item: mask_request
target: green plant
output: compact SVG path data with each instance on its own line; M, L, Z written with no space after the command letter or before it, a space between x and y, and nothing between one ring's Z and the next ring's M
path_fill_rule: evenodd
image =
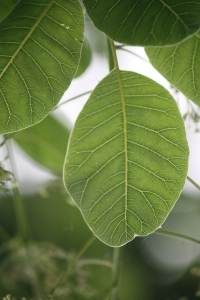
M32 158L55 174L62 176L63 156L67 147L63 176L66 189L80 211L88 226L99 240L114 248L112 271L112 285L106 296L114 300L118 298L119 254L120 247L131 241L137 236L145 236L156 231L165 234L170 232L159 229L176 203L184 186L186 178L200 190L200 185L187 175L189 152L183 119L176 101L167 90L153 80L134 72L121 70L117 56L117 50L129 51L127 45L144 47L151 64L179 91L198 106L191 105L184 117L189 117L198 123L200 102L199 79L200 47L199 40L200 20L200 1L196 0L191 3L185 0L171 1L156 0L150 1L129 0L123 1L83 0L80 5L78 0L66 1L62 0L26 1L10 1L0 17L0 92L0 132L3 136L1 146L7 145L7 153L13 169L9 172L0 165L0 187L11 178L17 216L18 232L24 240L30 239L30 235L15 172L10 139L14 139ZM84 107L80 113L69 137L70 126L65 127L49 113L59 107L58 103L74 78L82 75L92 62L92 52L89 39L91 34L86 31L84 39L84 14L86 20L93 23L99 30L104 32L109 72L94 89ZM67 276L73 265L73 260L64 274L52 290L51 297ZM75 100L86 92L69 100ZM199 243L199 241L188 237L192 241ZM187 236L178 234L182 239Z

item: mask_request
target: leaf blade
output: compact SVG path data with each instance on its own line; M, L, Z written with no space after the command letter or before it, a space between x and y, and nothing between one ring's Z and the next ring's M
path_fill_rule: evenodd
M200 53L200 40L198 36L194 35L194 36L190 38L178 45L164 48L153 48L149 47L145 48L146 53L149 59L152 64L166 79L186 96L199 106L200 106L200 96L199 75Z
M21 1L12 12L0 25L0 41L1 45L0 54L1 59L0 64L0 86L1 90L0 99L0 105L2 113L2 117L0 121L0 132L3 133L13 132L35 124L42 120L55 106L64 92L68 87L76 72L79 62L82 45L84 24L82 10L78 1L74 0L67 3L63 0L55 1L56 0L32 1Z
M199 0L196 1L191 4L186 0L179 0L174 3L174 1L166 0L142 0L144 1L132 0L119 1L112 0L106 2L102 0L82 0L85 6L88 14L98 29L106 33L112 39L119 42L132 45L145 46L159 46L175 44L197 32L200 27L200 17L199 12L200 4Z
M173 99L166 90L151 80L141 75L131 72L121 72L124 89L126 115L127 121L123 118L122 101L118 81L115 70L103 79L93 92L77 120L70 139L64 169L64 180L66 188L81 212L86 222L90 228L99 239L110 246L120 246L131 240L138 235L146 235L157 229L165 219L175 203L185 182L187 170L188 151L183 122ZM126 121L127 134L124 130Z

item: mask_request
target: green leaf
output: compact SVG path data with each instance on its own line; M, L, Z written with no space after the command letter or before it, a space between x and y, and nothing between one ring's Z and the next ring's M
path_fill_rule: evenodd
M0 22L7 16L14 7L19 1L20 0L0 0L0 9L1 7L0 14Z
M92 57L92 53L91 50L90 45L87 39L85 37L82 50L81 57L79 65L78 70L75 77L77 78L78 77L82 75L86 70L89 66L91 62Z
M188 158L188 149L184 125L175 101L167 91L161 86L147 77L131 72L120 71L117 77L115 69L98 84L78 117L71 135L64 168L64 179L66 188L81 212L89 227L100 240L111 246L120 246L130 241L136 236L147 235L156 230L164 221L177 200L184 185L187 172Z
M13 138L26 153L30 156L37 162L43 166L60 175L62 174L63 165L69 136L69 129L64 126L52 116L48 115L43 121L33 126L14 134Z
M82 0L85 6L88 14L97 28L104 32L114 40L123 43L142 46L168 45L177 43L188 37L199 30L200 26L200 0L195 0L190 3L188 0L150 0L152 1L146 0L141 1L137 0L111 0L107 1L103 0Z
M35 124L42 120L56 105L65 91L68 87L76 72L79 62L82 45L84 24L83 19L82 10L78 0L67 1L63 0L24 0L19 3L8 17L0 25L0 109L1 113L0 124L0 133L5 133L17 131L21 129Z
M199 78L200 70L200 39L197 35L175 46L168 47L162 48L153 48L149 47L145 48L147 56L152 64L166 79L186 96L190 99L195 103L200 106L200 76Z

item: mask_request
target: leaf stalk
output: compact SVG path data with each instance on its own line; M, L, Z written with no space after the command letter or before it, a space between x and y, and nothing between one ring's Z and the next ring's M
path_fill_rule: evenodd
M187 176L187 180L191 182L196 188L200 190L200 185L197 184L191 177Z
M118 300L118 293L119 283L120 265L120 247L115 247L113 250L113 260L112 277L112 287L111 296L111 300Z
M10 140L7 140L6 143L7 151L11 166L12 170L12 178L13 176L12 183L12 189L14 197L14 202L16 214L17 221L18 233L24 240L28 238L29 236L29 231L26 216L24 207L19 188L18 182L16 176L16 170L14 160L14 158L12 154L12 148Z

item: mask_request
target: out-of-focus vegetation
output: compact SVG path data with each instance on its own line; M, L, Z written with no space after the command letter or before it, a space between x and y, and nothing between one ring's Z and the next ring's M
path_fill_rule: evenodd
M32 195L23 195L23 202L27 217L29 230L31 238L24 241L17 234L17 227L13 200L12 196L5 192L1 193L0 208L0 237L1 241L0 254L0 297L7 299L74 299L107 299L111 288L112 249L95 239L90 246L80 258L76 260L76 256L83 247L91 238L91 233L85 224L78 210L71 204L70 200L63 187L61 179L51 182ZM200 277L199 246L190 242L172 237L160 235L156 233L146 238L139 238L123 247L120 262L119 299L157 300L180 299L198 299ZM183 194L162 229L187 233L191 232L199 238L199 232L196 226L200 213L199 197ZM61 284L57 289L53 297L48 296L64 272L66 274ZM6 297L9 293L12 297Z
M79 1L41 1L0 0L0 23L7 19L0 29L0 77L2 86L0 92L0 124L4 134L0 138L0 299L5 300L133 300L198 300L200 296L200 201L199 193L184 190L165 222L156 232L145 237L138 237L121 248L121 252L116 263L112 248L99 241L92 233L84 221L83 217L65 190L62 178L66 152L71 130L68 119L59 113L47 114L59 106L56 101L73 78L87 86L84 76L95 61L101 61L92 76L98 75L102 62L106 62L106 66L109 71L118 68L112 52L111 45L115 48L115 55L118 50L135 54L133 49L122 43L134 42L134 34L122 34L128 29L132 28L132 20L126 16L133 12L133 4L139 7L136 17L138 21L142 12L141 28L136 21L133 31L136 32L138 44L133 46L157 46L146 48L150 58L165 77L177 87L170 86L179 107L182 100L188 106L182 116L187 125L194 124L196 135L200 130L199 122L200 118L199 107L183 97L177 88L190 95L190 85L194 92L194 102L198 105L199 75L198 67L199 63L199 12L194 10L200 4L198 0L193 3L183 0L173 5L178 9L177 14L168 15L171 10L160 7L165 16L161 19L159 13L152 24L152 16L157 10L157 6L151 6L149 16L147 8L144 13L142 1L124 1L129 4L124 6L123 1L114 1L112 20L104 23L101 18L105 18L104 5L93 7L95 1L82 0L80 5ZM174 66L173 62L175 58L183 64L189 62L188 70L181 73L181 78L171 80L171 72ZM169 22L173 27L171 31L169 26L168 36L163 35L164 17L168 21L179 15L185 17L184 22ZM32 174L33 164L35 169L45 172L51 180L45 180ZM178 48L178 54L190 55L188 59L181 59L181 55L172 55L172 60L162 60L170 52L174 53ZM186 39L186 44L195 45L194 52L184 50L182 39ZM106 19L111 13L109 6L112 1L106 1L105 6L107 10ZM74 97L65 102L79 98L79 85L75 89ZM161 61L157 61L159 49L163 47ZM21 52L28 54L25 59L16 57ZM51 23L54 16L65 21ZM40 27L40 20L47 15L46 22ZM48 16L48 9L52 6L52 12L60 12ZM46 42L45 48L36 48L41 42ZM23 171L27 174L27 179L18 177ZM33 38L32 34L37 27L41 30ZM23 108L19 98L28 100ZM165 5L163 1L152 1L153 4ZM48 98L44 90L48 85L50 92ZM107 37L93 25L91 18L97 27L108 35ZM46 117L41 122L40 115L41 110ZM18 26L13 25L16 20L20 23L21 32ZM116 38L117 43L111 42L108 37ZM67 4L72 5L69 9L61 9ZM16 92L21 91L17 96L12 94L15 87ZM28 174L26 168L28 164L32 165ZM34 89L36 97L29 98ZM181 43L177 49L172 43ZM147 24L143 17L147 11ZM33 126L34 117L39 123ZM85 18L85 28L83 28L83 14ZM26 48L29 38L32 44ZM199 185L193 181L193 185L200 189ZM45 36L47 28L52 30ZM42 5L45 9L39 14ZM84 32L85 40L80 39ZM74 32L78 34L78 38L73 36ZM9 47L3 48L8 41ZM156 23L159 19L162 26ZM28 30L25 37L22 33ZM18 124L21 130L15 129ZM88 91L80 95L92 93ZM20 123L20 117L25 120ZM9 66L15 67L10 71ZM59 82L60 75L64 75ZM9 116L5 115L8 109ZM89 146L94 143L90 140ZM188 9L187 13L181 12ZM148 99L153 99L151 94Z

